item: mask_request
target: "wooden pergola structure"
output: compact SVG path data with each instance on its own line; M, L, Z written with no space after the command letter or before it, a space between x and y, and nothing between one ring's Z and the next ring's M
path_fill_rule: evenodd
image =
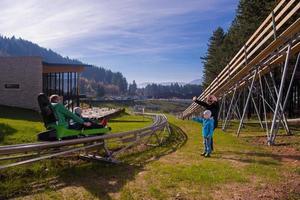
M291 134L288 124L285 110L290 97L290 92L295 86L294 80L299 65L300 39L300 2L296 0L281 0L269 15L234 57L198 98L203 101L211 94L217 96L221 103L221 107L219 117L223 122L222 129L225 131L229 120L236 118L240 121L238 129L236 133L239 136L248 107L252 105L254 111L259 121L261 127L266 130L267 142L270 146L275 143L275 139L281 124L287 134ZM198 113L200 108L198 104L192 103L182 114L182 118L187 118ZM292 100L297 101L299 106L300 97L299 92L299 84L298 82L296 97L292 96ZM272 119L267 119L270 112L272 115ZM291 66L291 58L296 61ZM273 75L277 71L277 80Z

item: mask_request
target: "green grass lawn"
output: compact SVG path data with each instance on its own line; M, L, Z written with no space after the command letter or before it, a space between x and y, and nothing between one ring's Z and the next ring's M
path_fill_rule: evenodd
M154 112L173 113L179 113L184 111L191 103L191 102L173 101L162 100L158 100L152 99L154 100L148 99L150 100L136 101L137 106L138 105L145 106L147 112Z
M136 115L131 115L127 113L123 114L117 118L109 120L109 125L112 129L112 133L116 133L121 132L138 129L148 126L152 124L152 119L148 117L144 117Z
M170 113L174 113L172 114L183 112L187 106L188 107L191 103L191 100L190 102L182 101L175 101L169 100L171 101L165 100L153 99L149 99L147 100L135 100L133 104L133 102L129 103L116 103L118 102L112 103L93 103L93 106L97 106L113 108L124 107L128 109L132 110L133 106L137 105L145 107L145 112L155 112ZM89 106L86 104L84 104L85 107Z
M0 199L11 195L19 199L122 199L126 200L135 199L215 199L219 193L228 199L232 199L230 195L234 190L238 192L239 188L243 189L250 188L253 192L262 190L265 186L276 188L279 183L286 180L287 174L293 174L295 180L299 180L299 165L288 165L284 160L289 159L295 160L300 159L293 155L277 155L273 150L280 147L268 147L264 145L253 143L253 136L264 136L263 132L256 127L248 126L241 133L241 138L236 138L233 131L236 124L231 125L226 134L217 128L214 136L215 150L211 158L204 158L200 156L202 149L202 139L200 131L200 125L194 122L180 120L168 114L168 116L172 131L163 144L157 147L138 146L118 158L124 163L116 165L111 165L104 163L87 162L79 160L75 157L68 159L54 159L33 164L0 171ZM33 131L37 132L43 129L43 125L34 118L30 120L18 119L8 119L8 116L0 116L0 123L4 124L5 134L0 144L9 144L24 141L30 142L36 140ZM109 122L115 132L137 129L151 124L151 120L140 116L124 115ZM299 141L299 132L291 142L293 146L297 146ZM291 193L291 199L297 199L297 194Z
M45 130L39 114L30 110L13 108L9 107L0 106L0 144L3 145L32 142L36 141L36 134L42 131Z

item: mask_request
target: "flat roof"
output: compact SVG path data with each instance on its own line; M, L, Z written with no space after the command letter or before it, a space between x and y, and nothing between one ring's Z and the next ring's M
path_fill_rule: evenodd
M82 64L74 64L56 63L50 63L42 61L43 69L43 73L52 73L69 72L83 72L85 68L86 67L90 67L90 65Z

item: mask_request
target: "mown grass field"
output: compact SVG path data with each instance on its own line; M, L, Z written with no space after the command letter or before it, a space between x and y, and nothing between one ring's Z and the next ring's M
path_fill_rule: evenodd
M176 114L184 111L186 107L188 107L192 101L185 101L165 100L153 99L149 99L147 100L136 100L135 102L127 103L104 103L106 102L100 103L92 103L93 106L107 107L112 108L125 107L129 109L130 110L132 110L135 105L137 105L145 107L145 112L154 112L171 113ZM82 105L83 106L88 107L87 103Z
M277 137L282 146L268 147L262 144L264 140L264 133L256 126L246 126L239 139L233 134L236 124L232 124L226 133L217 128L214 139L215 145L215 150L211 158L204 158L200 156L202 149L202 140L199 124L191 121L184 121L168 115L172 131L162 146L156 147L139 146L118 158L124 163L116 165L112 165L105 163L88 162L79 160L75 157L66 159L62 158L44 161L30 165L22 166L0 171L0 198L33 199L122 199L126 200L133 199L262 199L299 199L300 169L299 147L300 143L299 130L295 130L296 135L287 137ZM39 121L39 116L33 113L22 111L17 117L9 117L8 110L5 115L0 115L1 144L9 144L21 142L30 142L35 140L35 133L43 129L43 125ZM120 130L130 130L149 125L151 121L140 116L124 115L111 121L111 125L116 133ZM21 111L14 111L12 114Z

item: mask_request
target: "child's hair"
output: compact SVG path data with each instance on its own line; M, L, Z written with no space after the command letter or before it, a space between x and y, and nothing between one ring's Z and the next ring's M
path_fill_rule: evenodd
M55 103L59 100L59 96L56 94L52 95L51 94L50 98L49 98L51 103Z
M212 113L211 112L210 110L205 110L203 114L206 115L208 115L209 119L210 118Z
M80 116L81 116L82 112L82 109L79 107L75 107L74 109L74 113Z

